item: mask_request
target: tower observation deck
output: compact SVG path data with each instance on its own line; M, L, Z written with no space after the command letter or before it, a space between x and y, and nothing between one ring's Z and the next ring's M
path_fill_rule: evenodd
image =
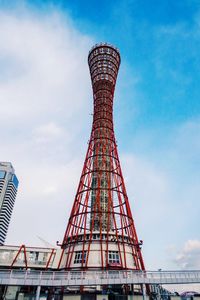
M59 267L65 269L122 269L143 270L145 269L141 252L141 244L138 240L121 169L117 148L114 132L113 119L113 107L114 93L116 81L120 64L120 53L116 48L108 44L103 43L94 46L89 53L88 61L91 77L93 92L93 102L94 108L92 129L87 152L79 184L61 247L63 251L60 261Z

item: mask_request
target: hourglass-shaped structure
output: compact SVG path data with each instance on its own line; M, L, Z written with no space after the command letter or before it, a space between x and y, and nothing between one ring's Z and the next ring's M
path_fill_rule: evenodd
M141 250L142 241L138 240L125 186L118 154L113 125L113 105L115 85L120 64L120 55L118 50L114 47L106 43L102 43L94 46L89 53L88 62L92 81L94 108L92 129L87 152L80 180L66 230L63 241L61 246L63 251L60 262L59 267L65 269L80 269L84 270L89 269L122 269L145 270Z

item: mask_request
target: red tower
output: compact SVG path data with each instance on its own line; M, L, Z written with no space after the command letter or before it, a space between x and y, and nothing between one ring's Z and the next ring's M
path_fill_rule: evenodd
M60 263L60 268L71 269L128 269L143 270L145 269L141 252L141 244L138 240L121 169L113 127L113 100L116 80L120 63L120 55L118 50L109 44L98 44L93 47L89 53L88 59L93 89L94 109L92 129L87 152L78 188L73 205L62 244L63 253Z

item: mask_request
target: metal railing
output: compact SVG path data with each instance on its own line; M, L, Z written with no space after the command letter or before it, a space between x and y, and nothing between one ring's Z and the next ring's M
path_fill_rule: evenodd
M200 271L131 271L82 271L78 272L70 271L45 271L23 270L0 270L0 285L39 286L51 286L56 287L67 286L82 286L80 285L88 286L120 284L179 284L200 283Z

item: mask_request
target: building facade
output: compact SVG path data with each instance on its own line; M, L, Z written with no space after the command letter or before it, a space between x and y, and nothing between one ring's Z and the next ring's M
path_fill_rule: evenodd
M18 187L18 180L15 174L15 170L10 162L0 162L0 245L3 245L6 238L7 233L12 213L14 205Z

